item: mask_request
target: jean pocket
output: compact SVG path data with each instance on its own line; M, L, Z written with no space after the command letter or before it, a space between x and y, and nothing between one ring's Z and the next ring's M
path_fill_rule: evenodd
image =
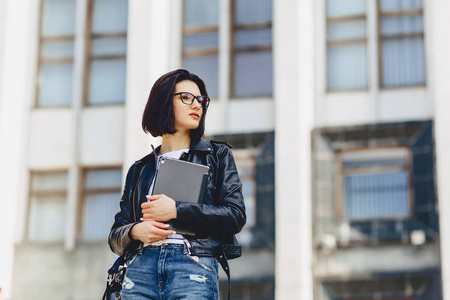
M209 272L213 273L214 272L215 264L215 258L211 257L204 257L194 256L189 254L185 254L188 258L198 266Z

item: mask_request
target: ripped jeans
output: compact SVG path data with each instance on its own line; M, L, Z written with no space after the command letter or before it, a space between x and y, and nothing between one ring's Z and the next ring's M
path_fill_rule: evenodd
M180 299L189 300L219 300L218 275L218 261L212 257L203 257L191 256L188 251L187 246L182 244L164 244L160 246L154 246L150 245L139 250L139 252L128 260L128 266L123 284L121 300L141 300L145 299L160 300L176 300Z

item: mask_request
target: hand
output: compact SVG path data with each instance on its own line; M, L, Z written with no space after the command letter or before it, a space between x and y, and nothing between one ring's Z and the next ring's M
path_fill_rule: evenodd
M139 223L132 227L131 232L132 239L139 240L144 243L150 244L156 241L162 240L176 231L166 229L170 226L170 225L151 220L153 221L146 221Z
M146 196L149 201L141 204L142 212L144 221L149 220L154 220L160 222L165 222L174 219L176 219L177 215L176 205L175 201L171 198L163 194L158 195Z

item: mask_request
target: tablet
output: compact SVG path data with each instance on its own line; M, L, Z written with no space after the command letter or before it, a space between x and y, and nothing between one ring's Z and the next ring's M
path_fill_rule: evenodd
M164 194L176 201L190 202L197 203L203 198L209 171L209 167L203 165L181 160L161 157L159 168L158 169L154 186L153 195Z

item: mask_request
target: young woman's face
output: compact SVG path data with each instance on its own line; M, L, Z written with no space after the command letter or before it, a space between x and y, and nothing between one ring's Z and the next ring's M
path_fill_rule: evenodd
M198 128L203 112L201 104L195 99L192 104L188 105L182 102L181 97L183 95L177 95L173 97L174 104L173 102L175 121L175 129L178 131L187 131ZM176 84L174 94L185 92L190 93L195 96L200 96L201 94L197 84L192 81L188 80L184 80Z

